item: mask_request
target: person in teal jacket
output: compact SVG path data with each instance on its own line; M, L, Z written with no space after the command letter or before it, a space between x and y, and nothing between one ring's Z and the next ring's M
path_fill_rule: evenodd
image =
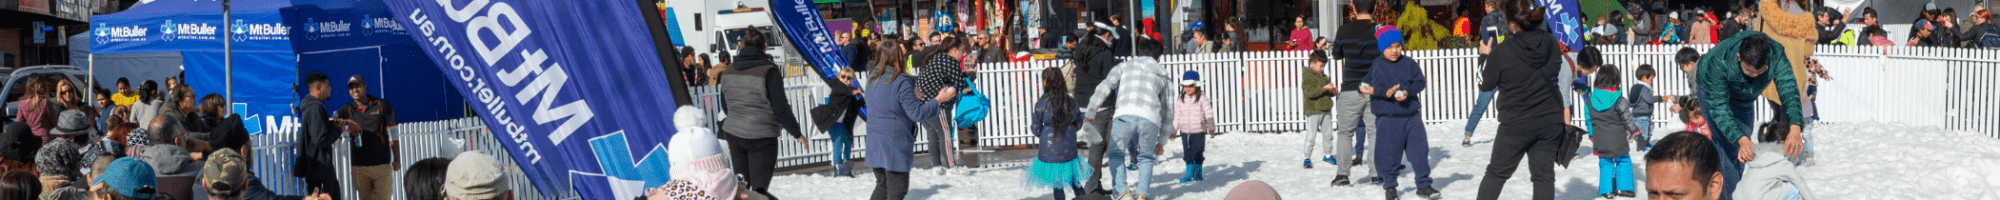
M1733 192L1734 185L1741 179L1742 162L1754 159L1755 155L1748 154L1755 145L1747 136L1755 122L1755 106L1762 91L1768 85L1775 85L1783 113L1778 113L1786 120L1778 123L1790 125L1789 139L1780 143L1785 147L1786 156L1796 156L1802 146L1797 137L1803 120L1800 104L1799 90L1789 62L1784 56L1784 47L1761 32L1755 31L1744 31L1719 43L1706 54L1698 64L1696 82L1699 89L1700 105L1705 112L1705 117L1711 124L1712 138L1724 156L1725 194Z

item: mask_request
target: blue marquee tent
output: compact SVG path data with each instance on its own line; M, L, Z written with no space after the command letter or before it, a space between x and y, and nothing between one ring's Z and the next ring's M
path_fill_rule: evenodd
M297 132L299 120L291 108L304 92L297 84L305 72L327 73L334 94L326 102L330 111L351 101L345 84L349 76L361 75L370 86L368 94L390 100L396 108L398 122L429 121L465 117L464 99L449 84L404 29L379 1L293 0L233 0L226 20L219 0L158 0L117 13L93 16L92 31L78 41L89 41L88 56L95 58L142 58L153 62L114 61L109 63L87 58L86 63L95 63L91 70L108 76L93 76L100 83L109 84L120 76L158 76L177 72L186 77L196 94L231 94L234 112L243 115L247 129L254 135ZM287 174L264 175L267 186L286 194L298 194L298 182ZM259 166L288 166L290 159L259 159ZM174 57L162 55L179 54L178 63L157 62ZM130 77L135 82L160 79L156 77Z

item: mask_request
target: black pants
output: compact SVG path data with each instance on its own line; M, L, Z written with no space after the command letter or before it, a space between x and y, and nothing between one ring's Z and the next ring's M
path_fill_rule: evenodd
M307 192L312 192L315 187L319 189L316 191L327 193L334 199L342 199L342 190L340 182L335 173L327 172L337 168L330 165L325 165L320 167L320 171L326 173L312 173L303 177L307 187Z
M1498 200L1507 179L1513 175L1523 156L1528 158L1527 164L1531 174L1530 180L1533 185L1533 199L1544 200L1554 198L1555 178L1554 164L1557 160L1559 137L1566 130L1561 123L1546 123L1548 124L1519 125L1501 124L1493 146L1492 156L1485 174L1480 183L1477 200Z
M1190 165L1201 165L1205 159L1205 140L1209 133L1190 133L1181 135L1184 149L1184 156L1183 160Z
M768 189L775 167L778 150L777 138L749 139L743 138L727 133L721 134L728 144L728 151L731 157L732 165L737 172L742 175L751 190L768 195Z
M904 199L907 194L909 178L909 172L896 172L890 171L884 168L872 168L876 178L876 185L870 199L873 200L899 200Z
M1108 106L1097 113L1092 124L1096 129L1098 140L1103 142L1091 143L1086 147L1088 151L1087 155L1089 164L1093 167L1092 173L1084 185L1084 188L1090 190L1103 190L1102 181L1106 162L1105 155L1107 153L1109 140L1109 133L1111 129L1112 113L1113 107Z

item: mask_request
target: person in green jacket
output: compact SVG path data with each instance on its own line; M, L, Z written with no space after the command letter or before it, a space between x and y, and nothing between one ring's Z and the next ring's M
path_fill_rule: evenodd
M1780 143L1784 146L1786 156L1795 156L1802 149L1798 137L1803 118L1801 110L1797 81L1785 56L1783 46L1773 41L1762 32L1744 31L1717 44L1699 63L1696 82L1699 89L1700 104L1709 122L1713 140L1724 158L1725 189L1724 194L1730 194L1741 177L1742 162L1754 159L1751 149L1757 144L1747 137L1755 122L1755 105L1765 86L1775 83L1783 113L1776 113L1786 120L1775 123L1790 124L1789 139Z
M1332 158L1332 152L1335 146L1334 125L1329 117L1333 104L1333 96L1340 90L1324 72L1326 64L1330 61L1325 51L1315 49L1310 55L1308 64L1301 73L1301 88L1304 100L1303 105L1306 128L1303 132L1307 138L1304 153L1304 168L1312 168L1312 160L1316 151L1326 158Z

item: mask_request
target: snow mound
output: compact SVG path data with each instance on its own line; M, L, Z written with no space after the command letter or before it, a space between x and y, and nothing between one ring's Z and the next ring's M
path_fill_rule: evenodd
M1816 164L1803 170L1812 190L1821 198L1840 199L2000 199L2000 194L1991 189L2000 187L2000 164L2000 140L1974 133L1879 123L1828 123L1817 126L1810 136L1816 140ZM1337 167L1316 160L1314 169L1301 168L1306 135L1295 133L1268 134L1230 133L1209 140L1206 169L1207 181L1181 183L1175 182L1185 171L1178 141L1168 141L1168 152L1160 159L1150 184L1154 199L1221 199L1233 186L1249 180L1261 180L1271 184L1282 196L1293 199L1375 199L1384 196L1380 185L1329 186ZM1487 123L1472 137L1473 147L1458 146L1463 139L1463 122L1433 123L1427 126L1434 183L1446 199L1473 199L1490 157L1494 123ZM1022 187L1022 165L981 169L972 176L934 175L923 170L912 174L908 199L1052 199L1051 189ZM771 192L784 199L867 199L875 185L874 175L863 173L854 178L802 175L779 176L773 179ZM1587 199L1596 197L1598 170L1594 156L1582 156L1568 168L1557 167L1557 199ZM1528 199L1531 195L1528 170L1524 166L1508 181L1500 199ZM1401 196L1413 197L1416 189L1408 169L1399 176ZM1680 130L1682 125L1669 125L1655 129L1655 138ZM1644 168L1634 170L1641 194L1640 199L1644 199ZM1367 176L1371 167L1357 166L1350 172L1356 176ZM1640 156L1634 156L1635 166L1646 166Z

